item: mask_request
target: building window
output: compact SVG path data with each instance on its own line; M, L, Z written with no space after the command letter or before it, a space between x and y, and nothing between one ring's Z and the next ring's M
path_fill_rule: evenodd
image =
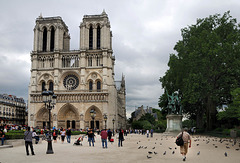
M50 51L54 51L55 35L55 31L53 27L51 29L51 34L50 47Z
M42 91L43 91L47 90L45 88L45 84L46 86L45 82L42 82Z
M96 65L99 66L100 66L100 57L98 55L96 58Z
M91 80L89 83L89 91L92 91L93 89L93 82Z
M46 27L44 27L43 32L43 49L42 49L45 53L47 46L47 31Z
M89 49L93 49L93 30L92 26L90 26L89 33Z
M98 92L101 91L101 82L99 81L97 81L97 90Z
M90 55L88 58L88 66L92 66L92 57Z
M53 91L53 82L50 82L49 85L49 90L52 91Z
M99 25L98 24L97 31L97 49L100 49L101 37L101 29Z

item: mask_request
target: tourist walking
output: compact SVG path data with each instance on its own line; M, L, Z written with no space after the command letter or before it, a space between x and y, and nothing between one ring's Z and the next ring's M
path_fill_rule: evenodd
M69 127L66 132L67 138L67 142L70 143L71 137L71 129Z
M29 155L29 151L28 146L30 146L31 151L32 155L35 155L33 148L32 140L32 136L33 132L31 130L30 132L30 127L27 127L27 129L24 134L25 145L26 149L26 154Z
M177 136L177 137L181 136L182 133L182 138L184 142L184 145L182 146L180 146L180 153L181 153L183 157L183 161L186 161L186 155L188 151L188 147L191 148L191 137L189 133L187 131L189 130L186 128L184 128L183 132L179 133ZM189 142L189 147L188 145Z
M151 136L152 138L153 136L153 129L150 130Z
M100 134L102 142L102 146L103 148L107 148L107 142L108 134L106 129L103 129ZM105 147L104 145L105 143Z
M119 138L118 147L120 147L121 146L122 148L122 141L124 141L124 137L123 136L124 132L121 128L119 131Z
M94 140L95 142L94 138L95 134L94 136L94 131L91 129L89 129L87 133L88 137L89 146L91 146L91 142L93 147L94 147Z
M108 134L108 140L110 143L112 135L112 132L109 128L107 132Z
M53 132L53 138L55 144L57 141L58 132L55 128Z
M149 136L149 130L146 131L147 135L147 139Z
M63 129L60 131L62 143L64 143L64 138L65 140L66 133L65 129Z
M0 130L0 133L1 145L4 145L5 135L6 134L2 131L4 130Z

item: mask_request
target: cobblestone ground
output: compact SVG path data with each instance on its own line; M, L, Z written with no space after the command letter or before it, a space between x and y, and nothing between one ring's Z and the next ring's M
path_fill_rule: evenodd
M178 147L174 144L175 138L171 136L166 136L162 134L154 134L153 138L147 138L146 135L129 134L123 143L123 147L118 147L115 137L115 143L108 143L108 149L103 149L101 145L101 140L99 135L96 136L95 147L89 147L86 137L83 141L83 146L74 146L73 144L77 137L72 137L70 144L65 142L62 144L59 139L58 142L53 144L53 148L54 154L46 154L47 147L47 143L45 140L40 144L34 145L35 155L26 156L25 150L25 146L19 146L11 148L6 148L0 149L0 162L3 163L49 163L76 163L83 162L92 163L96 162L101 163L108 163L117 162L124 163L129 162L133 163L138 162L163 162L170 163L183 162ZM213 137L199 136L194 136L192 139L192 148L189 149L186 162L203 163L240 163L239 139L234 146L234 141L229 139L222 139ZM227 156L224 155L226 151Z

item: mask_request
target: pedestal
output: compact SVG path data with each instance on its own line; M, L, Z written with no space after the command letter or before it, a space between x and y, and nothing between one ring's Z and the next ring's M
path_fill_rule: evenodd
M165 132L178 132L182 131L182 117L184 116L180 115L171 114L166 116L167 120L167 128Z

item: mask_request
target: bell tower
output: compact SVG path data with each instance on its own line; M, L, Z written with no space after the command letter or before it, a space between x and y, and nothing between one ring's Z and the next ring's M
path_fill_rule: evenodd
M70 47L70 36L68 32L68 28L66 24L63 21L61 17L46 17L44 18L40 15L36 20L36 24L34 30L34 44L33 51L42 52L64 51L69 51Z
M92 50L103 49L112 50L112 33L110 29L110 23L108 17L108 16L104 10L101 15L84 15L82 23L80 25L80 50Z

